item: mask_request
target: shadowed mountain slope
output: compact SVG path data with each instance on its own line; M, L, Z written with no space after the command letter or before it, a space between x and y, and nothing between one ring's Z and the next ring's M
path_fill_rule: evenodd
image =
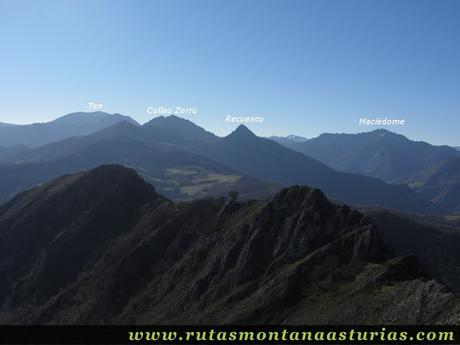
M431 165L426 169L411 175L405 176L397 181L401 183L406 183L426 198L441 207L448 210L453 213L457 213L460 212L460 157L452 156Z
M137 170L145 180L151 183L163 194L171 198L184 200L213 195L222 196L233 190L239 191L242 198L255 197L266 197L275 193L280 188L276 185L243 175L236 171L204 157L167 145L155 143L147 143L133 139L128 136L118 135L116 131L111 131L111 135L99 136L95 141L93 136L76 139L68 139L60 144L51 144L41 149L40 153L46 152L46 157L51 157L55 159L33 161L28 163L0 165L0 201L9 199L17 193L45 182L60 175L74 172L84 169L90 169L105 164L119 164L131 167ZM136 128L126 123L123 127Z
M183 156L185 150L208 158L243 174L285 185L306 184L322 189L329 197L354 205L376 205L414 213L433 213L439 211L434 205L406 186L389 185L372 178L338 172L315 160L300 153L290 150L271 140L257 137L247 127L241 126L226 138L217 137L189 121L175 116L156 118L142 126L136 126L126 122L122 122L86 137L74 137L46 145L31 151L10 157L9 163L19 163L60 160L84 150L88 150L90 146L94 147L107 140L121 135L143 143L148 146L168 145L181 151ZM123 150L126 154L122 160L99 161L99 164L108 163L126 164L126 160L131 160L127 151ZM150 181L144 171L135 167L152 163L135 161L132 166ZM166 189L159 190L170 197L179 198L177 193L173 194ZM256 193L263 195L269 195L273 188L268 188L267 192ZM194 190L188 189L184 194L194 194ZM255 195L252 189L244 194ZM194 196L211 195L200 192ZM205 158L196 156L197 161L201 161ZM222 195L228 188L218 192ZM87 168L88 164L79 168ZM182 181L175 179L180 185ZM243 188L235 188L243 192ZM243 185L249 188L249 183ZM176 190L182 186L176 186ZM259 185L255 189L260 190ZM203 166L199 163L194 165ZM67 170L60 173L72 171Z
M214 142L220 138L187 120L172 115L167 117L161 116L153 119L142 126L139 126L128 121L122 121L114 125L86 136L78 137L71 137L42 146L28 152L10 156L7 163L11 163L37 161L50 161L76 152L81 149L120 135L131 138L137 141L151 144L153 143L174 146L178 148L190 150L195 146Z
M383 129L379 129L374 131L356 134L323 134L318 137L296 145L296 150L319 160L329 166L340 171L355 173L379 178L389 182L407 175L418 172L447 157L454 155L460 156L456 149L446 146L436 146L423 142L412 141L401 135Z
M0 126L0 146L4 146L23 145L31 147L37 147L42 145L74 136L81 136L90 134L111 126L122 121L127 121L133 124L138 125L134 120L129 117L118 114L108 114L103 112L83 113L79 112L66 115L52 121L44 123L36 123L28 125Z
M20 145L17 145L13 146L0 146L0 162L4 160L9 161L10 157L20 155L30 150L28 147Z
M246 127L242 125L228 136L211 145L204 145L196 148L196 152L252 176L284 184L303 184L322 189L328 197L347 203L355 205L361 204L370 205L377 205L416 213L435 212L434 206L419 195L406 186L390 185L376 179L353 174L342 173L331 169L319 161L288 149L277 143L268 139L257 137Z
M403 214L399 214L381 209L366 209L361 211L368 216L380 229L383 239L394 247L396 255L401 256L415 254L426 268L428 273L437 280L445 284L456 292L460 292L460 253L458 249L460 246L460 225L440 219L428 217L420 217Z
M31 150L14 155L10 155L8 159L4 161L5 164L18 163L25 163L51 161L71 155L96 144L100 142L104 142L119 137L131 138L141 143L156 143L156 141L151 139L144 131L141 126L136 125L126 121L121 121L119 123L86 136L75 136L47 144Z
M0 323L106 324L111 323L184 324L259 323L348 323L430 323L459 321L458 298L441 285L430 279L413 256L387 260L391 253L381 240L376 227L362 214L343 205L332 205L319 190L303 187L291 187L264 201L240 202L206 199L189 203L174 204L158 195L130 169L114 166L104 166L91 171L62 177L38 188L21 194L0 208L0 287Z
M308 139L304 137L293 135L289 135L285 137L277 136L272 136L268 138L288 148L296 150L298 145L301 143L308 141Z
M212 133L207 131L188 120L173 115L165 117L161 116L157 117L146 123L142 127L149 135L149 136L157 141L168 143L183 148L192 148L197 145L201 145L205 143L215 143L219 138Z

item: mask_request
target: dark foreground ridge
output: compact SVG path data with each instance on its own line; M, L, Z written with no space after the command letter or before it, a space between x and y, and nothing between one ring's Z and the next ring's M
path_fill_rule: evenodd
M391 250L381 241L378 230L366 217L346 206L331 204L319 190L296 186L284 190L268 200L241 202L219 199L207 199L175 204L159 195L132 170L118 166L104 166L93 170L62 177L18 196L0 208L0 322L4 324L18 323L35 324L168 324L175 323L198 324L256 323L297 324L458 323L460 319L459 299L446 288L429 278L414 256L391 258Z

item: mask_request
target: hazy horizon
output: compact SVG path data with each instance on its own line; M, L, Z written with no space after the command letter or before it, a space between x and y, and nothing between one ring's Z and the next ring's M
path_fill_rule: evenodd
M316 138L322 134L357 134L370 132L383 129L394 133L403 135L413 141L422 141L437 146L441 146L446 145L454 147L460 147L459 145L437 144L429 142L425 140L417 140L407 136L391 128L379 127L372 128L366 127L369 129L363 128L363 130L352 133L348 132L336 132L324 131L310 137L307 137L301 133L294 133L280 134L277 132L267 135L259 134L257 125L252 127L250 123L232 123L233 127L224 133L218 133L205 126L207 124L201 125L194 121L193 118L189 118L182 116L173 114L171 115L158 115L144 121L140 121L128 114L112 113L108 113L104 111L100 111L100 112L110 115L114 115L116 114L130 117L141 125L143 125L148 122L157 117L177 116L177 117L188 120L220 137L225 137L234 131L238 126L243 125L250 129L255 134L260 137L266 137L268 138L274 136L285 137L292 135L303 137L310 139ZM90 115L99 111L89 112L81 111L83 112L72 112L67 114L63 114L55 117L50 120L31 123L13 123L0 121L1 124L14 125L26 125L46 123L67 115L77 113L82 113Z
M310 138L324 132L355 133L377 129L358 125L359 118L405 119L405 126L384 128L416 140L459 146L458 131L460 127L460 92L459 1L387 1L383 2L351 1L233 1L229 2L199 1L56 1L0 0L0 39L4 48L0 57L0 103L0 122L13 123L45 122L70 112L89 111L88 102L101 103L105 112L128 114L141 123L154 117L146 111L148 107L194 107L198 113L185 117L219 135L226 135L236 126L224 122L225 116L264 116L264 122L249 127L261 136L297 134Z

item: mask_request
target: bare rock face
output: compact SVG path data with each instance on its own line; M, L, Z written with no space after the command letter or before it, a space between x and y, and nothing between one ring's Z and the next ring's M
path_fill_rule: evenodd
M433 278L445 285L457 293L460 291L460 253L458 249L460 245L460 226L453 221L449 221L442 217L425 216L421 217L393 212L381 209L365 209L363 211L379 228L381 234L384 241L393 245L396 256L405 256L409 254L415 254L427 271Z
M160 196L131 170L116 166L106 166L91 171L63 177L19 196L0 209L0 319L1 323L102 324L162 324L181 323L194 324L263 323L289 324L342 323L430 323L458 320L458 299L453 293L431 279L415 257L392 258L392 250L380 240L378 229L362 214L346 206L331 204L320 190L296 186L285 189L269 200L241 202L211 199L175 204Z

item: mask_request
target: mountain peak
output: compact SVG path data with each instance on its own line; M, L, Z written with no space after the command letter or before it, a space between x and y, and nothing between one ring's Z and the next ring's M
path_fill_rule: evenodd
M257 137L249 128L242 124L238 126L229 136L233 137L237 136L238 137Z
M175 115L171 115L167 116L159 116L154 118L148 122L147 122L142 126L145 128L163 142L165 142L181 146L188 145L199 142L212 142L217 138L214 134L197 125L193 122Z
M380 128L367 133L374 135L375 136L384 137L388 137L399 138L409 140L405 136L391 131L387 129L381 128Z
M37 147L72 137L79 137L89 135L114 125L120 122L125 121L129 122L134 125L139 126L137 122L128 116L117 114L110 114L99 111L97 112L76 112L64 115L51 121L45 122L22 125L0 125L0 146L6 146L23 145L31 147Z
M106 121L114 124L120 121L126 121L138 125L138 123L129 116L118 114L120 113L110 114L105 112L99 111L94 112L77 112L68 114L60 117L52 121L52 123L63 123L71 125L80 125L90 123L97 123L102 121Z
M20 212L34 217L38 215L33 211L29 211L29 207L32 202L38 206L51 211L50 205L56 205L51 208L59 207L61 214L67 212L71 209L76 209L76 204L80 207L91 207L93 201L98 200L110 203L119 203L125 207L129 208L133 207L138 208L160 197L152 186L143 180L133 169L118 165L110 164L112 165L103 165L93 169L74 173L69 175L64 175L25 192L19 194L7 203L3 205L3 211L7 210L13 214ZM91 199L89 199L83 195L91 195ZM125 200L122 202L117 200Z
M189 120L175 115L170 115L168 116L158 116L145 123L144 126L149 127L165 128L177 130L182 131L186 130L187 131L195 131L199 130L201 132L206 132L205 130Z
M332 205L328 198L324 194L321 190L314 188L305 186L293 185L282 190L276 194L273 198L275 203L286 203L301 206L304 208L307 207L329 207Z
M194 123L184 118L175 115L171 115L165 116L161 115L153 118L149 121L144 124L144 125L149 126L155 126L160 127L165 125L176 124L186 124L196 126Z
M286 137L286 139L287 139L297 142L303 142L308 141L308 138L307 138L300 136L291 134Z
M151 322L211 324L225 321L233 324L245 320L249 323L292 324L378 322L390 315L395 323L412 322L440 323L437 315L458 320L458 301L442 286L425 280L420 264L412 255L387 261L392 252L382 240L378 229L361 213L347 206L333 204L317 189L296 186L285 189L274 197L264 200L231 204L221 199L203 199L178 206L162 198L133 171L123 167L111 165L72 175L65 176L23 194L0 209L2 244L0 263L2 270L2 321L20 324L86 323L90 324L103 322L139 323L147 319ZM399 301L412 296L412 291L422 291L423 302L410 300L417 312L408 319L407 310L399 306ZM145 261L152 267L148 270L136 270ZM456 314L446 314L446 304L452 305L451 311ZM346 301L346 307L332 301ZM220 277L210 282L209 276ZM164 289L165 284L175 289ZM445 304L435 303L441 299Z
M97 120L104 118L108 116L110 116L110 114L101 111L98 111L94 112L76 112L67 114L60 117L52 121L53 122L67 122L80 121L83 119L94 119L92 120L99 119Z

